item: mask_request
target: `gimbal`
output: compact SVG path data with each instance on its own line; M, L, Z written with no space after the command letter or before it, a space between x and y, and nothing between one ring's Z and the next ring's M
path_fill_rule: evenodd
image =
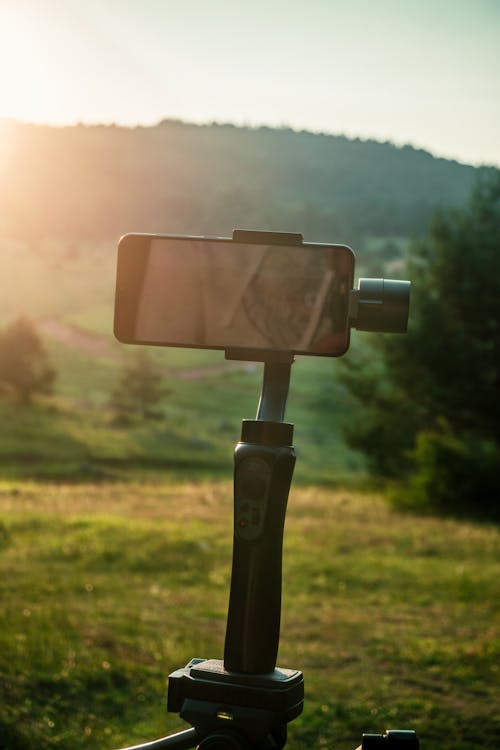
M293 355L287 352L267 352L244 349L226 350L226 359L264 362L263 385L255 420L243 420L241 436L234 453L234 533L231 583L223 660L195 658L169 676L167 708L191 724L191 728L167 737L131 747L126 750L186 750L195 746L203 750L281 750L286 743L287 725L302 712L304 700L304 680L300 670L276 667L280 630L282 550L285 515L295 461L293 442L293 425L284 421ZM352 325L360 329L402 332L406 330L409 301L409 282L365 279L351 293L350 318ZM361 747L365 750L419 750L415 732L394 730L382 735L364 734ZM278 244L281 237L277 232L274 236Z

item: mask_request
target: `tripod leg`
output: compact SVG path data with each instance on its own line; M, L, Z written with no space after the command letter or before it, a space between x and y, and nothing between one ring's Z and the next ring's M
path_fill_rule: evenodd
M141 744L120 749L123 750L168 750L188 750L198 745L199 737L195 729L191 728L166 737Z

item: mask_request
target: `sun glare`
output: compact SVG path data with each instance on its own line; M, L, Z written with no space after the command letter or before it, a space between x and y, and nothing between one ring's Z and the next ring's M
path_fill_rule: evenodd
M55 121L57 117L57 92L60 73L54 69L54 63L51 54L54 40L48 19L44 19L37 13L30 12L28 7L8 2L6 5L0 4L0 64L2 72L0 79L0 117L4 117L30 121Z
M14 135L13 130L12 123L7 120L0 119L0 176L1 178L3 168L6 168L9 155L12 149L12 143Z

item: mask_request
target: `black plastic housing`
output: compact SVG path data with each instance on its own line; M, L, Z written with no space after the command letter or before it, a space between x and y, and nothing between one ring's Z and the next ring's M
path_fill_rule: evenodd
M295 462L295 454L292 446L293 426L289 424L255 420L244 420L242 430L242 441L237 444L234 456L234 488L235 510L232 574L224 654L224 666L228 671L246 674L272 673L276 665L280 627L282 558L283 533L288 496Z

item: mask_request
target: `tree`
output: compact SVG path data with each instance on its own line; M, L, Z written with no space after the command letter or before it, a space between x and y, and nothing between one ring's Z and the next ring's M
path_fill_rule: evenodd
M499 506L491 498L491 466L500 461L500 323L498 314L500 295L500 175L498 171L482 177L477 183L466 206L459 210L438 210L427 237L412 243L409 253L408 277L413 281L409 332L403 337L380 336L361 358L348 362L342 377L354 400L363 404L360 416L351 423L347 436L350 444L364 452L374 473L387 477L409 477L410 502L429 507L443 506L452 511L453 497L459 497L461 509ZM474 489L484 485L490 493L489 499L474 496ZM463 468L467 465L468 476L477 480L467 483L468 491L464 490ZM493 488L499 501L499 489ZM443 501L444 486L448 497Z
M15 320L0 333L0 387L3 391L13 395L20 403L28 404L36 394L46 394L51 392L56 377L56 373L50 362L42 342L33 323L28 318L20 316Z
M135 418L144 419L153 419L158 417L159 413L156 408L168 391L164 384L163 376L158 366L149 352L142 348L137 353L133 360L125 366L119 379L110 397L110 406L113 412L116 423L128 423Z

